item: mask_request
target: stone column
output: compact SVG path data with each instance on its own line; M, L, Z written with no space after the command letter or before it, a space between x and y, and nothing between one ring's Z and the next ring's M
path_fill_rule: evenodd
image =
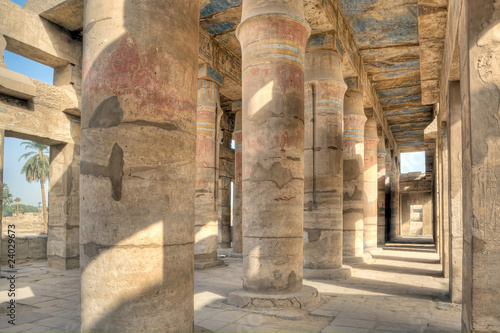
M2 221L3 219L3 178L4 156L4 149L5 131L2 129L0 129L0 187L2 190L2 195L0 198L0 265L4 259L3 257L2 250L2 237L1 233L3 229ZM2 35L0 35L1 39Z
M304 298L303 306L307 306L309 296L312 304L317 301L317 291L311 287L303 287L303 212L304 178L304 76L305 47L310 31L304 17L303 0L278 0L274 1L246 0L242 6L242 21L236 32L242 46L243 162L243 227L244 233L243 290L229 294L228 303L244 306L274 306L277 297L288 299L282 303L292 306L291 298ZM266 300L255 301L260 298Z
M370 117L365 124L364 133L364 188L363 192L364 212L364 231L363 235L365 251L372 253L377 250L377 231L378 219L377 198L378 190L377 186L378 174L378 165L377 148L378 144L377 125L376 120L372 117Z
M391 212L390 235L390 239L395 240L400 234L400 190L400 170L399 166L396 156L392 156L392 164L391 199Z
M305 182L304 205L304 276L309 278L337 279L351 277L351 268L342 266L342 238L343 222L342 218L343 160L343 107L344 95L347 87L343 80L341 56L337 50L336 37L332 32L313 36L308 40L306 58L305 134L304 173Z
M219 219L218 223L219 243L219 247L226 249L231 247L231 182L231 178L221 176L219 179Z
M233 253L239 254L243 254L243 241L242 218L242 118L241 103L240 106L235 115L235 128L233 133L233 137L235 142L235 181L233 187L233 225L232 229Z
M80 147L79 142L50 146L49 195L49 216L47 246L47 267L62 270L71 269L79 267L79 236L80 214L80 192L79 188L80 166Z
M391 187L393 175L392 172L392 154L390 149L388 149L386 157L386 166L385 189L385 240L386 242L391 240L390 234L391 218L392 214L391 205Z
M135 331L190 332L193 328L193 291L195 166L196 150L196 91L197 87L199 0L165 2L160 0L152 0L147 2L118 0L114 1L95 0L85 2L84 19L80 204L81 304L82 332L116 332Z
M345 95L344 106L344 127L343 144L344 148L343 165L343 254L345 262L363 262L363 250L364 206L363 198L364 184L364 128L367 118L364 114L362 89L357 78L352 78L347 80L348 88Z
M217 259L218 233L218 190L219 175L218 171L219 159L218 148L219 150L218 128L219 118L217 112L217 107L219 103L219 94L218 83L211 79L206 74L199 75L198 85L197 108L196 166L195 224L195 269L203 269L223 265L223 261ZM200 68L199 73L203 72Z
M460 49L462 110L463 184L462 190L463 200L464 259L463 266L463 310L462 314L463 332L500 332L500 304L498 296L500 292L500 281L498 277L500 270L500 130L499 122L500 104L500 67L498 47L500 40L500 9L496 0L464 1L458 36L460 36Z
M449 183L450 187L449 192L450 196L449 200L450 242L450 289L451 301L454 303L462 303L462 278L463 236L462 213L462 115L462 108L460 88L460 82L450 82L449 89L448 131L450 140L448 140L449 158Z
M449 217L448 213L449 191L449 181L448 144L447 125L445 121L441 126L439 139L441 140L440 145L440 149L441 161L440 165L441 175L440 181L441 193L441 219L442 223L441 225L443 253L442 263L443 267L443 277L448 278L449 276L450 267L449 236L450 238L449 229Z
M231 178L229 177L220 175L219 182L219 198L218 206L219 204L218 213L218 225L219 247L222 248L231 248ZM228 128L221 125L222 139L221 148L227 148L228 152L231 149L232 133ZM223 162L221 157L219 157L219 163ZM229 122L225 121L226 125ZM227 120L227 115L225 115L225 116Z
M385 232L386 224L386 160L387 154L385 146L385 141L384 136L379 136L377 151L377 167L378 175L377 173L378 182L377 189L378 187L377 205L378 209L377 228L377 244L384 247L386 239L386 230Z

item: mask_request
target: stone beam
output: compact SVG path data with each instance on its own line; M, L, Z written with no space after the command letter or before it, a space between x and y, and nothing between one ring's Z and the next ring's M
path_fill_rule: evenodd
M42 17L67 29L70 31L80 31L83 26L83 14L84 0L28 0L26 3L24 8L38 14Z
M364 94L373 110L374 116L382 128L389 141L389 147L399 153L398 147L388 123L374 87L368 76L368 72L362 59L351 28L348 20L341 11L338 1L332 0L304 0L306 18L310 24L314 34L320 33L330 30L335 30L344 53L344 57L349 63L349 65L358 77L363 88Z
M199 31L199 61L206 63L212 67L216 71L224 75L224 86L220 88L220 93L230 99L235 100L241 99L241 59L223 46L204 29L200 28Z
M50 145L66 143L74 143L74 140L80 136L80 119L62 111L75 108L74 103L62 89L36 80L30 79L36 87L37 96L29 101L22 100L8 95L0 94L0 130L5 130L5 136L28 140L35 140L40 143Z
M444 48L443 44L446 32L446 22L448 17L447 10L447 0L418 0L419 7L418 22L419 31L420 65L420 74L422 93L422 105L428 105L438 103L440 91L439 78L442 66Z
M38 14L22 8L9 0L0 0L0 35L4 36L7 42L6 50L7 50L33 60L54 68L66 65L70 63L81 66L82 44L81 40L73 39L71 33L39 16Z
M445 39L444 46L444 53L443 62L440 74L440 90L439 101L442 106L447 105L448 93L448 81L456 81L460 80L459 55L458 57L459 45L458 31L459 25L459 20L462 10L463 4L463 0L450 0L448 4L448 13Z

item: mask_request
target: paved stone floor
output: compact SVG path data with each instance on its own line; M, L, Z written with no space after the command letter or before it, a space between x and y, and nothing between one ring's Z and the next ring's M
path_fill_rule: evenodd
M446 302L447 281L440 277L440 267L437 256L432 245L421 244L417 245L393 244L386 247L383 253L375 255L372 263L353 267L353 277L340 281L329 281L309 280L305 283L316 287L321 293L323 303L311 311L271 311L263 312L238 309L224 304L228 293L241 288L242 259L225 258L227 266L195 272L195 326L200 331L229 332L460 332L460 307ZM47 270L45 262L18 265L16 327L7 323L6 309L8 282L4 277L0 281L0 332L74 332L79 330L79 270L60 272ZM2 275L8 274L5 266Z

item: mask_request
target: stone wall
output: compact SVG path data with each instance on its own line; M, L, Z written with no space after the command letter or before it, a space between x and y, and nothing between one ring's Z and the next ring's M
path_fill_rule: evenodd
M16 264L25 263L30 261L45 260L47 259L47 236L43 234L44 235L32 236L26 236L16 237L15 248L15 256ZM8 246L8 237L4 234L2 237L1 248L1 265L7 265L9 257Z

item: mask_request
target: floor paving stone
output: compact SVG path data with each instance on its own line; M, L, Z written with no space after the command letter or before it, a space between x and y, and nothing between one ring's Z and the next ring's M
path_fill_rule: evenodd
M382 253L375 255L372 264L353 265L353 276L347 280L335 281L307 280L303 282L318 289L324 302L311 312L289 313L281 311L267 312L231 307L225 303L228 293L242 288L242 259L225 257L226 266L195 272L195 324L202 329L218 332L369 332L460 332L461 306L447 302L448 281L441 277L441 267L433 246L422 244L413 247L406 244L388 244ZM4 309L0 308L0 331L5 332L78 332L80 323L80 285L78 269L63 272L48 270L44 261L18 265L17 288L23 288L22 296L16 301L23 306L15 316L19 324L14 327L7 323ZM8 284L5 279L0 279L0 304L9 301L7 294Z

